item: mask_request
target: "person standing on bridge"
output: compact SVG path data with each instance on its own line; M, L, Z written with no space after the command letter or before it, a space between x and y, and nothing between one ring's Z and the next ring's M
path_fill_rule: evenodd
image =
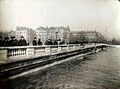
M0 36L0 47L4 45L3 44L2 36Z
M36 46L37 44L37 38L35 36L34 39L32 43L33 43L33 46Z
M10 42L9 37L5 37L3 42L3 46L10 46Z
M42 45L41 39L38 39L38 45Z
M27 46L27 43L23 36L21 36L21 39L19 41L19 45L22 46Z
M10 46L18 46L18 40L14 37L16 36L11 36L10 39L11 37L10 42Z

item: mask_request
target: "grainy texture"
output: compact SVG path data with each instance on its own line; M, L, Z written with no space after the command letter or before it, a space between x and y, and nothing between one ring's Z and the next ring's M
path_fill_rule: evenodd
M120 48L110 48L109 50L100 52L96 54L90 55L84 58L82 61L78 58L65 63L60 64L56 66L54 66L45 70L36 72L37 73L30 74L26 76L21 77L16 79L10 80L10 85L12 85L11 88L20 89L120 89L120 68L119 70L120 62L120 58L119 54L120 52Z

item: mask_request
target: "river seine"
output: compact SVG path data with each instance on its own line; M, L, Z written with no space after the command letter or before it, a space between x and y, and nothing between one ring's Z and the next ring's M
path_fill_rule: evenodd
M120 89L120 47L113 47L115 48L110 48L105 51L102 51L95 54L89 55L83 58L84 59L79 58L75 58L75 59L58 65L33 73L20 77L15 79L9 80L9 84L10 89Z

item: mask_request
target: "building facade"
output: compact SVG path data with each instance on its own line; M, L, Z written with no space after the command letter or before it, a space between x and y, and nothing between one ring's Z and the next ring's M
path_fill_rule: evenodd
M69 26L65 27L61 26L62 27L45 27L39 26L41 27L38 27L35 31L37 39L42 39L40 40L44 43L49 39L54 40L52 41L57 40L63 41L67 43L68 43L70 38L70 30Z
M11 33L9 33L9 36L15 36L16 39L20 40L21 38L21 36L23 36L25 40L26 40L29 45L32 45L32 42L35 36L35 32L30 28L24 27L16 27L16 30L15 31L11 31Z
M77 43L86 42L88 43L93 42L101 42L105 41L105 39L101 34L101 33L94 31L72 31L71 34L71 40L70 38L71 43L79 42Z

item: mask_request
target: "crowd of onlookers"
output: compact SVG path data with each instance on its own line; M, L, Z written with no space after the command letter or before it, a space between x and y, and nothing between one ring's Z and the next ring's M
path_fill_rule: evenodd
M26 46L30 45L29 42L28 43L22 35L21 38L19 40L15 38L17 37L13 36L9 37L4 37L4 38L3 40L2 36L0 36L0 47L9 46ZM60 39L58 40L48 39L45 43L44 41L44 45L58 45L65 44L65 41L61 41ZM43 45L43 42L42 44L41 39L37 39L35 36L32 42L32 45L35 46L39 45ZM69 44L79 44L83 45L87 43L88 42L79 42L75 41L77 42L69 42ZM66 44L67 44L67 43L66 42Z
M5 38L3 40L1 35L0 37L0 46L4 47L5 46L26 46L30 44L25 40L25 39L22 35L19 41L17 38L16 40L15 36L9 37L11 38L7 37L3 37ZM36 36L33 41L33 45L42 45L42 43L40 39L38 39L37 41Z
M58 40L49 39L45 41L47 42L44 43L46 45L52 45L65 44L65 42L64 41L60 41L60 39ZM39 45L43 45L43 43L41 41L41 39L36 40L38 39L35 37L34 38L34 39L32 43L34 46Z
M4 38L3 40L2 36L0 36L0 47L9 46L26 46L30 45L25 39L22 35L21 38L19 40L15 38L17 37L13 36L9 37L4 37ZM58 45L65 44L65 41L61 41L60 39L58 40L48 39L44 44L45 45ZM35 36L32 42L32 45L35 46L39 45L43 45L43 43L42 44L41 39L37 39ZM73 42L69 42L69 44L81 44L82 45L86 42L80 42L82 43L77 42L71 43ZM67 43L66 42L66 44L67 44Z
M34 41L33 39L32 43L34 46L38 45L42 45L41 39L36 40L38 39L35 37L34 36Z
M9 37L11 38L7 37L3 37L5 38L3 40L1 35L0 37L0 46L27 46L28 44L26 40L25 40L23 36L21 36L20 40L16 39L15 36Z
M2 36L0 36L0 47L9 46L28 46L29 44L22 35L21 38L19 40L15 38L17 37L13 36L9 37L4 37L4 38L3 40ZM59 41L59 44L63 44L66 42L58 40L56 40L48 39L44 44L47 45L58 45L58 41ZM37 39L35 36L32 42L33 47L34 46L39 45L43 45L43 43L42 44L41 39Z

